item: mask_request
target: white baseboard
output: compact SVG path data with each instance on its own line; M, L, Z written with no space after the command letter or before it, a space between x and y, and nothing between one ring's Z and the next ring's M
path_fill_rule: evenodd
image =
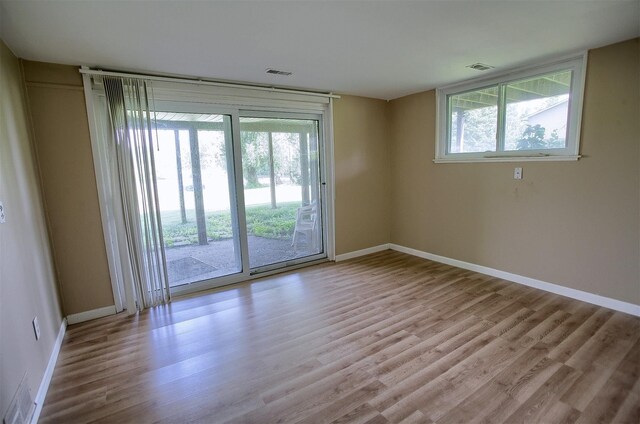
M43 405L51 380L66 330L67 324L67 319L63 318L58 335L54 344L44 375L42 379L34 402L36 406L31 419L31 424L37 424Z
M116 308L114 304L110 306L104 307L96 309L75 314L71 314L67 316L67 321L69 325L78 323L107 316L116 314Z
M335 261L338 262L366 255L386 250L389 250L390 246L389 244L383 244L381 245L375 246L368 248L343 254L337 255L335 257Z
M390 249L438 262L500 278L524 285L571 298L622 312L636 316L640 316L640 305L638 305L571 288L495 269L450 258L429 253L391 243L389 246Z

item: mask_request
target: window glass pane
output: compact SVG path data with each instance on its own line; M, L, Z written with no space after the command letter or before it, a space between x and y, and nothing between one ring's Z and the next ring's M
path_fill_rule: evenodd
M319 122L315 120L255 117L240 117L240 129L244 186L245 211L247 226L250 269L254 269L318 254L323 252L319 165L319 146L318 142Z
M521 150L554 149L566 147L569 96L571 85L572 72L568 70L510 83L506 87L505 151Z
M498 87L494 86L470 92L448 96L450 114L448 152L453 153L476 152L495 151L496 147Z
M239 243L239 234L230 195L233 189L231 158L231 115L177 113L160 111L156 113L157 131L157 148L154 154L158 195L161 217L167 270L170 286L174 287L218 277L242 272Z

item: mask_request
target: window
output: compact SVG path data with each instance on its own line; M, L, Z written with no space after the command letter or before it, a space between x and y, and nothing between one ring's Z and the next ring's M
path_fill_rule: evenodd
M521 161L546 160L578 160L579 133L584 81L584 56L550 65L519 71L496 77L459 84L438 90L438 131L435 162Z

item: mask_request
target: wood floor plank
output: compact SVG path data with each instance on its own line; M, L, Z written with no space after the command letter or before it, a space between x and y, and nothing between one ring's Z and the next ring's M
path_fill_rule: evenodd
M386 388L383 384L376 380L371 383L356 390L347 395L340 398L334 402L323 407L313 414L302 417L298 422L302 423L311 422L333 422L344 417L359 407L365 405L367 401ZM357 405L355 409L354 405Z
M363 403L362 405L356 407L340 417L331 422L333 424L362 424L372 422L380 422L389 423L377 410L367 403Z
M449 411L437 421L440 424L478 423L485 416L508 398L508 394L497 384L491 382L481 388L461 402L454 408Z
M615 367L624 356L631 348L633 344L640 336L640 328L634 324L634 320L630 320L626 314L619 313L615 313L579 350L566 361L567 364L578 369L585 369L594 363L604 364Z
M612 422L618 411L624 407L632 410L628 405L624 405L627 399L638 399L640 387L638 383L640 376L640 342L636 341L634 345L627 353L625 357L617 366L611 376L599 391L595 391L594 395L577 422L596 422L601 423L608 422ZM625 320L630 317L623 317Z
M640 422L640 381L637 381L611 421L615 423L630 424L636 424Z
M563 394L579 376L581 373L566 365L562 365L554 374L515 411L506 419L506 422L513 423L529 423L542 422L542 417L549 413L553 407L559 396Z
M475 391L503 370L522 353L526 352L528 346L524 344L512 343L498 338L469 357L455 365L435 380L426 384L416 395L420 397L416 401L421 411L432 420L436 421L454 408L465 398L465 394Z
M487 324L483 321L470 323L466 321L453 326L449 329L431 337L380 364L378 368L378 377L389 386L394 386L406 379L413 376L418 372L428 372L427 367L434 365L440 360L452 353L448 358L452 360L461 358L472 351L469 347L468 342L476 340L471 346L478 347L490 340L489 336L481 337L487 328Z
M612 317L615 312L604 308L600 308L577 328L574 332L564 339L550 353L550 357L563 362L567 360L585 344L600 328L607 321Z
M580 416L580 411L575 409L561 401L556 401L547 411L540 415L539 422L544 423L554 423L571 424L575 422Z
M609 379L615 370L614 368L601 366L597 364L592 364L584 369L582 374L561 399L563 402L580 411L584 411L587 406L602 388Z
M119 315L69 326L41 415L41 423L340 423L564 423L583 422L638 423L640 415L640 319L496 278L387 250L344 262L319 265L174 300L170 305L147 310L132 317Z

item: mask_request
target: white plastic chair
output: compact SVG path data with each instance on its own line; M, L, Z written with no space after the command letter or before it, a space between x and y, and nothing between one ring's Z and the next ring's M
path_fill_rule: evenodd
M307 246L310 248L316 249L317 237L317 202L313 201L311 204L299 207L297 210L295 228L294 228L292 244L297 250L297 245L299 241L299 234L304 234Z

